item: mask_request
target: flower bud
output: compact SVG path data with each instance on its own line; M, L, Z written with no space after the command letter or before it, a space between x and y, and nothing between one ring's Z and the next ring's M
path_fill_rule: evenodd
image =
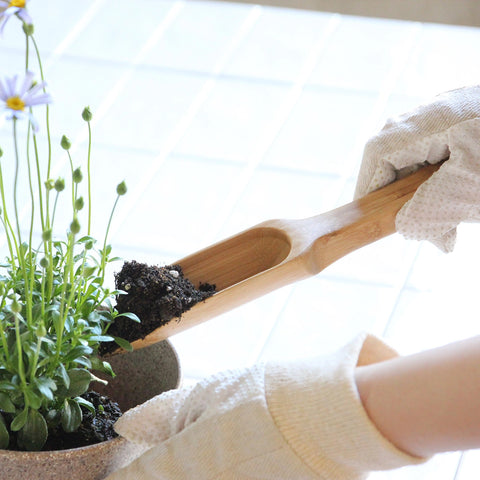
M46 242L50 240L51 240L52 236L52 229L47 229L42 232L42 239L45 243Z
M85 244L85 249L87 250L91 250L94 246L94 240L88 240Z
M49 180L45 181L45 186L48 192L54 188L55 184L55 183L53 179L47 179Z
M72 178L74 183L79 183L82 181L83 177L80 167L79 167L73 171Z
M47 332L47 331L44 324L42 323L38 325L36 329L36 333L39 338L42 338L46 336Z
M33 35L34 31L34 25L32 24L23 23L23 26L22 26L24 33L28 36L29 36Z
M62 178L58 178L55 182L54 187L57 192L60 192L64 190L65 186L65 180Z
M127 187L124 181L121 182L121 183L117 185L116 190L117 194L121 196L121 195L125 195L127 191Z
M83 197L80 197L75 200L74 206L76 210L82 210L84 206L84 201Z
M70 225L70 230L72 234L76 234L80 232L80 228L81 228L80 224L77 218L74 218Z
M49 261L48 258L44 257L42 257L39 262L41 267L45 269L47 269L49 265Z
M63 149L68 151L71 147L71 143L69 139L64 135L63 134L60 144Z
M82 113L82 117L86 122L90 122L91 121L93 116L91 112L90 107L86 106L88 107L85 107Z

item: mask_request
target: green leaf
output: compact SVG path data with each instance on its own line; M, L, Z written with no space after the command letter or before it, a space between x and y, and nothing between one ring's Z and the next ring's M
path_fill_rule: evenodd
M70 385L70 378L64 365L62 363L58 365L57 374L59 375L63 382L64 386L68 389Z
M104 361L99 357L92 357L92 367L95 371L105 373L112 377L112 378L115 377L115 374L110 363L106 361Z
M27 451L36 451L41 450L47 440L48 432L47 424L43 416L37 410L31 409L28 414L28 416L25 424L19 433L18 441Z
M84 345L77 345L68 352L63 358L63 363L67 363L73 361L74 361L79 357L86 355L90 355L93 351L91 347Z
M81 310L83 315L86 316L90 314L93 310L95 307L96 301L95 303L94 299L87 299L84 303Z
M70 433L76 431L80 425L83 417L81 409L79 405L75 400L71 399L66 399L62 411L61 421L62 427L66 433Z
M95 406L89 401L85 399L82 397L76 397L75 400L80 406L85 408L89 410L92 414L95 414L96 412Z
M114 337L114 339L115 343L125 350L131 352L129 351L133 351L133 348L131 344L126 340L120 337Z
M79 368L75 368L68 371L68 375L70 379L70 385L67 392L68 396L76 397L81 395L87 391L89 386L92 379L91 373L87 370Z
M38 389L43 396L49 400L53 400L54 398L53 391L57 391L57 387L55 383L52 379L45 377L42 377L35 379L35 383Z
M61 321L60 312L56 309L52 309L51 314L50 314L52 322L56 332L59 332L61 328Z
M89 342L110 342L114 340L115 339L111 336L105 335L93 335L89 337L88 338Z
M5 423L5 421L2 415L0 413L0 449L7 449L9 445L10 438L9 437L9 433Z
M24 391L24 395L27 400L27 402L26 403L34 409L39 409L42 403L42 398L36 394L29 388L28 388Z
M78 357L75 362L76 364L84 367L90 370L92 367L91 361L89 358L85 357Z
M59 425L61 421L61 413L57 410L51 409L53 410L48 410L45 415L45 419L47 422L47 424L50 428L55 427Z
M18 389L17 388L14 384L8 381L0 381L0 390L6 390L10 391Z
M116 318L120 317L124 317L129 318L129 319L138 323L141 323L141 321L139 317L135 314L131 312L127 312L116 315Z
M89 278L96 272L97 268L96 266L85 266L82 275L84 278Z
M16 408L10 398L6 393L0 392L0 410L2 410L7 413L14 413L16 412Z
M14 431L18 431L23 428L27 420L29 408L27 406L22 412L15 416L13 420L10 425L10 430Z
M95 243L96 241L94 237L86 235L86 236L81 237L80 239L76 240L76 243L87 243L89 241L93 241Z

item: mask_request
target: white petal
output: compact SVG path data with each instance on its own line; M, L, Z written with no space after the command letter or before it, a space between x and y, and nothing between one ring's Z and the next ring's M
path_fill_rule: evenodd
M18 11L17 16L27 24L33 24L32 19L28 13L25 9L22 9Z
M26 94L25 93L29 91L32 85L34 76L33 72L29 71L27 71L23 82L20 88L17 93L18 96L22 97Z
M27 106L31 106L50 103L52 102L52 97L48 94L44 94L29 98L24 98L24 100Z
M18 76L19 75L16 75L10 78L7 77L5 80L7 97L12 97L16 95L16 87Z
M35 85L31 88L25 93L25 97L30 96L34 96L38 93L42 91L46 85L46 82L42 82Z

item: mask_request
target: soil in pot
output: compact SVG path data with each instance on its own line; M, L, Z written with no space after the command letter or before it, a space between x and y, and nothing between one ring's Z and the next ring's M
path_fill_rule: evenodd
M60 450L81 447L98 443L110 440L118 436L113 427L116 420L120 417L122 413L117 403L106 396L100 394L92 391L81 396L90 402L95 406L96 412L95 414L82 406L83 419L82 423L77 431L70 433L65 433L61 427L58 427L50 433L46 444L43 450Z
M81 425L76 431L69 433L65 432L61 426L59 426L49 429L48 437L47 441L42 449L44 451L55 451L82 447L99 443L110 440L118 436L114 429L114 425L116 421L122 414L119 405L107 396L91 391L82 395L82 397L90 402L94 405L96 412L94 413L82 406L81 408L83 417ZM17 441L15 432L10 432L11 438L9 450L17 450Z
M184 275L180 265L152 266L134 261L125 262L120 272L115 274L115 282L116 288L126 292L126 295L118 295L116 307L119 313L133 312L141 319L141 323L136 323L125 317L118 317L114 323L109 327L108 334L117 337L132 341L143 338L158 327L167 323L174 318L181 319L181 315L197 303L215 294L215 286L207 283L201 284L197 288ZM102 353L107 353L117 348L116 343L102 343Z

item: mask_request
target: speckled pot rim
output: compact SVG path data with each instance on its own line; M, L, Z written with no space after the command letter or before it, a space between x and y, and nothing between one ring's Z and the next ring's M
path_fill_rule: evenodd
M16 457L20 460L25 459L27 460L33 456L38 457L50 457L54 455L59 457L63 456L70 457L77 452L84 452L87 454L94 450L102 449L116 446L116 444L120 445L128 442L125 438L118 436L116 438L102 442L85 446L68 449L58 450L32 451L24 451L0 449L0 456Z

